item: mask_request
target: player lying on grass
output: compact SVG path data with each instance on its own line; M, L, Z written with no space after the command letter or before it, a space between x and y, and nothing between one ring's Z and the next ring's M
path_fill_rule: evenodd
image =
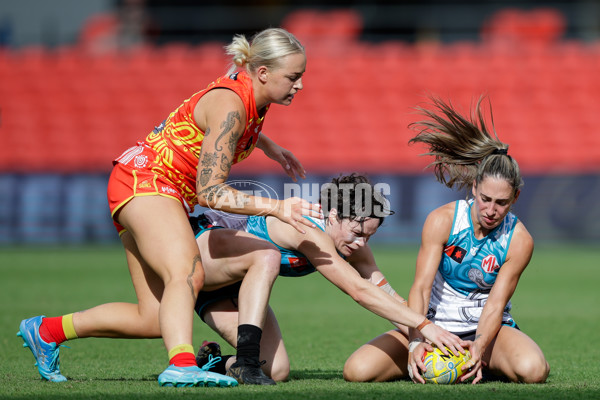
M324 219L308 217L319 229L309 229L303 234L270 216L243 216L209 211L192 220L206 274L205 285L196 304L196 311L205 322L230 344L237 348L237 357L245 357L244 363L254 362L257 366L263 360L263 371L274 380L265 377L246 382L238 378L239 383L273 384L288 377L289 361L277 320L268 303L272 286L278 275L298 277L317 271L366 309L394 323L410 326L437 345L447 345L454 351L464 352L465 342L428 321L422 312L415 312L407 307L403 298L395 293L376 264L374 256L367 242L390 213L386 199L362 176L353 174L334 180L322 189L321 203ZM217 344L208 344L201 348L198 357L198 365L205 365L211 358L221 355ZM223 357L215 366L215 372L223 373L236 367L233 358ZM238 325L245 328L247 335L236 335ZM263 268L249 268L248 265L257 265ZM228 282L237 284L223 287Z
M471 369L461 377L461 382L474 376L473 383L480 382L485 371L514 382L533 383L544 383L549 373L549 366L541 350L533 340L520 330L510 314L511 305L510 301L521 275L530 261L534 246L532 238L521 221L509 211L519 196L522 180L517 162L507 152L508 146L498 140L495 131L490 131L484 121L480 99L470 119L460 116L452 106L433 98L436 111L421 109L427 120L413 124L420 132L409 142L426 144L429 150L427 154L435 157L433 165L437 179L451 188L455 186L470 188L473 198L443 205L429 214L423 228L414 281L409 294L409 307L417 313L426 313L431 321L466 340L472 340L470 347L471 359L463 369ZM405 378L411 375L414 382L425 383L419 372L424 370L422 356L425 350L432 350L422 334L414 329L410 329L410 341L404 332L393 330L376 337L349 357L344 368L344 378L350 381L386 381Z

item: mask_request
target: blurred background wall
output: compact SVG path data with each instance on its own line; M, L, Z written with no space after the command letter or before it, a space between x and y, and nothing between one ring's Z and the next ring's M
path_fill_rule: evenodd
M600 1L582 1L297 1L72 0L0 2L0 244L117 242L106 199L106 185L113 158L141 139L185 99L227 71L228 61L222 49L238 32L249 36L269 26L282 26L296 35L307 48L308 63L303 89L289 108L273 105L265 122L265 133L298 155L309 173L306 181L323 183L343 172L366 172L374 182L389 183L392 207L397 213L388 219L375 240L390 242L418 242L424 217L435 207L463 196L438 184L430 171L422 171L429 161L418 156L424 149L406 145L413 133L406 127L417 118L413 107L426 105L428 93L450 100L465 114L482 93L491 100L496 130L524 171L525 187L514 209L538 241L598 242L600 234ZM251 179L267 184L283 196L286 178L273 163L257 152L233 169L232 179Z

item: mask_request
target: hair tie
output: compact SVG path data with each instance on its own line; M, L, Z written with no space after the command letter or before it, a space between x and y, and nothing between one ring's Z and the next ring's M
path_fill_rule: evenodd
M497 148L493 150L491 154L508 155L508 149L506 148L499 149Z

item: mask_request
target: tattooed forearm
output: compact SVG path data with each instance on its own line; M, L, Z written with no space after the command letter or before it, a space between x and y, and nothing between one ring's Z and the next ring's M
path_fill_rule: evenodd
M230 133L236 125L236 121L241 124L241 117L238 111L229 112L225 120L221 124L222 131L219 136L215 142L215 147L217 151L222 151L223 147L219 145L220 140ZM236 144L240 137L243 132L233 132L233 137L235 137ZM230 138L228 143L229 147L231 142L232 138Z
M204 196L207 202L217 206L217 208L228 208L232 209L237 208L243 208L252 201L251 200L250 196L242 192L236 190L226 185L220 184L216 185L212 185L202 190L197 194L200 196Z
M208 202L212 203L216 198L217 197L217 193L219 190L221 186L220 184L216 185L212 185L201 190L198 193L199 196L204 196Z
M242 192L235 190L228 186L223 186L218 192L218 199L232 208L243 208L251 202L250 197L246 194Z

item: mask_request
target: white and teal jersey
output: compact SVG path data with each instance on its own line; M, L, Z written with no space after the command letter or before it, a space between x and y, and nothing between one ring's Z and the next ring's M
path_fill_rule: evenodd
M428 318L438 325L451 332L459 334L476 330L482 311L498 273L504 263L515 227L518 220L514 214L508 213L503 222L483 238L478 240L475 236L470 212L473 201L460 200L456 202L455 212L452 229L445 248L433 283L428 313ZM509 313L511 306L510 301L504 310L503 323L512 324L512 319Z
M275 245L281 254L280 276L295 277L303 276L312 273L317 270L302 253L292 250L286 249L273 242L268 233L265 216L248 216L235 214L231 214L210 210L202 214L208 220L203 224L205 228L199 230L194 227L197 236L201 234L204 230L216 227L220 227L239 230L248 232ZM325 223L324 219L316 219L311 217L305 216L321 230L325 232Z

